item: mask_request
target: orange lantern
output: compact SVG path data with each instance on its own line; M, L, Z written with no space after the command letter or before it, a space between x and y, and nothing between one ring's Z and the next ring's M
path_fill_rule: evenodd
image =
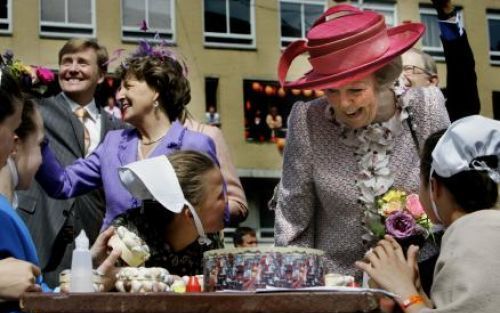
M262 90L263 89L261 84L257 82L253 82L252 85L252 90L256 92L261 92Z
M292 89L291 91L294 96L296 96L300 95L301 91L300 89Z
M303 91L303 95L307 97L310 97L312 95L313 91L309 89L304 89Z
M286 90L285 92L284 88L280 87L278 90L278 96L281 97L285 97L286 95Z
M269 96L271 96L275 95L276 91L275 87L268 85L267 85L264 90L265 94Z

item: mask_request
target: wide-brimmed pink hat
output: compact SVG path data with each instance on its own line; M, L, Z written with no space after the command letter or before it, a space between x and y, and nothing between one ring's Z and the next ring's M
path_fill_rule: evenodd
M391 28L387 28L383 15L370 11L363 11L350 5L338 5L328 9L313 25L307 34L307 40L298 40L290 44L283 53L280 59L278 67L278 77L282 86L290 88L319 89L338 88L351 81L358 80L376 71L413 46L422 35L425 29L424 25L420 23L407 23ZM286 76L291 63L296 57L306 52L310 53L308 60L313 68L302 77L294 81L286 82Z

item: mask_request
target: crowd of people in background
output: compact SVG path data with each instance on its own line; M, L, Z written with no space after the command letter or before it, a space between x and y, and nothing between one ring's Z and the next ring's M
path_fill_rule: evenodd
M460 15L449 0L431 0L438 14L447 67L446 98L440 90L436 64L431 56L413 47L426 31L421 23L407 23L389 28L381 14L342 4L333 6L320 16L307 33L307 45L297 40L284 50L278 64L278 80L285 88L322 90L325 95L312 101L295 103L286 121L273 104L264 112L257 108L248 124L249 138L260 141L275 140L287 128L281 180L276 188L269 208L275 212L275 245L311 247L325 251L328 271L353 276L358 281L370 282L396 295L393 302L406 312L495 312L499 305L496 269L499 265L498 249L491 249L499 230L498 184L500 180L500 122L481 116L474 59ZM214 105L209 106L202 123L196 120L187 109L192 97L186 66L171 47L145 41L118 66L116 74L121 83L115 93L97 96L98 86L105 81L109 62L108 51L95 40L69 39L59 51L57 77L61 92L49 97L34 97L32 85L23 83L4 59L0 61L0 288L0 313L20 310L18 301L24 292L49 291L57 286L60 272L70 267L75 235L84 230L89 237L94 264L107 281L106 290L112 288L121 251L107 248L116 228L124 226L143 238L152 251L146 266L161 266L178 275L201 275L203 252L223 247L222 229L237 226L232 239L236 248L257 248L257 231L240 225L249 215L247 200L221 129L221 119ZM435 225L418 247L380 231L377 201L394 188L417 193L430 221ZM294 59L306 52L313 69L294 81L286 81L287 72ZM167 185L170 193L161 192Z

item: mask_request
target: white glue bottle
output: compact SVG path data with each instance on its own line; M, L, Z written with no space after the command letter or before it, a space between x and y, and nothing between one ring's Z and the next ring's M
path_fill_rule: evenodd
M75 240L75 249L72 254L71 275L70 288L70 292L94 292L93 283L93 272L91 254L89 248L89 241L84 230L82 230Z

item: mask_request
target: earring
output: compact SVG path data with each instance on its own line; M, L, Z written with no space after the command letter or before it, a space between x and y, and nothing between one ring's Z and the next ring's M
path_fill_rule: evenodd
M156 99L153 104L154 108L157 108L159 105L159 103Z

